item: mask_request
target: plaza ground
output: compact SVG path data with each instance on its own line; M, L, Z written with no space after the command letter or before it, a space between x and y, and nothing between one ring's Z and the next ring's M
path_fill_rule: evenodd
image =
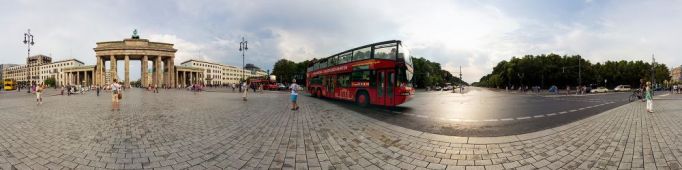
M316 99L305 96L299 97L301 110L289 111L288 93L270 92L250 95L248 102L242 102L240 94L226 91L196 93L180 90L162 90L157 95L138 89L125 91L120 113L110 111L111 94L105 93L98 97L92 94L69 96L50 96L57 91L48 91L43 104L37 107L33 97L25 93L0 92L0 169L139 169L143 168L166 169L399 169L588 169L679 169L682 156L680 138L682 134L680 96L674 95L661 96L655 101L656 113L644 113L644 103L634 102L563 125L529 133L495 137L474 137L441 135L398 126L327 100Z

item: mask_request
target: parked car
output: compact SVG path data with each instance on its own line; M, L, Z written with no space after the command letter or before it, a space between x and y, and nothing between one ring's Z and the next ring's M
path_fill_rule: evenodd
M591 92L594 93L607 93L609 90L605 87L597 87L596 89L592 89Z
M631 91L631 89L630 85L618 85L618 86L614 88L614 91L618 92L622 92Z
M279 82L277 88L278 86L278 90L286 90L287 88L284 84L280 83Z
M453 86L446 86L441 90L445 91L449 91L453 89Z
M441 89L441 87L439 86L435 86L434 89L436 91L440 91Z

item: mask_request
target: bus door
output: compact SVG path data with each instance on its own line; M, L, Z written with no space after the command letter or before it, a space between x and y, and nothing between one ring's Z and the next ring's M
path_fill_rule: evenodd
M394 104L394 95L395 75L395 71L393 70L379 70L377 76L376 80L377 82L377 99L376 101L378 105L393 106Z
M326 86L327 96L328 97L336 98L335 97L334 92L336 81L335 83L336 77L336 75L330 75L326 77L328 77L328 81Z

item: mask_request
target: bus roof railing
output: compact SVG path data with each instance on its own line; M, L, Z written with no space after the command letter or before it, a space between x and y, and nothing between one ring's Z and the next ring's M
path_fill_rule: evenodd
M309 67L319 62L328 60L329 58L343 54L354 51L356 50L374 46L383 44L396 43L400 44L401 42L401 40L389 40L385 41L369 44L354 48L344 51L340 52L330 56L318 59L315 61L311 61L308 67Z

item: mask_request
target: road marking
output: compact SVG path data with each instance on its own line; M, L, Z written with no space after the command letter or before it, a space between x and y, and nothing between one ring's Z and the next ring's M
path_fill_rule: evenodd
M464 119L466 120L461 120L464 122L478 122L478 120Z
M515 119L512 118L504 118L499 120L503 121L510 121Z
M559 114L564 114L568 112L565 111L561 111L563 112L559 112Z
M495 122L500 120L498 119L486 119L488 120L484 120L482 121L489 122Z
M517 117L519 118L515 118L518 120L530 119L532 117Z
M573 109L571 110L567 111L570 112L574 112L578 110Z
M416 115L416 117L425 118L430 118L428 116L422 115Z
M558 114L556 113L549 113L551 114L546 114L546 116L554 116Z
M537 116L533 116L533 118L537 118L546 117L543 115L535 115Z

